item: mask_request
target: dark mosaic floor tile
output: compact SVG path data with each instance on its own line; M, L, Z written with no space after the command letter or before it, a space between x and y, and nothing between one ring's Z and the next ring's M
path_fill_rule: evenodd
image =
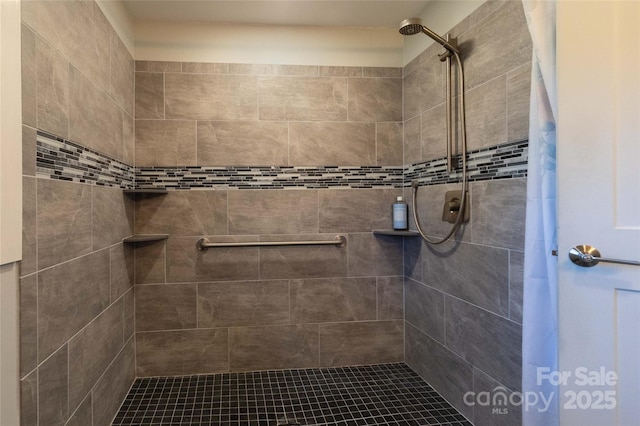
M425 382L403 363L366 366L268 371L175 377L141 378L136 380L113 422L113 426L155 425L162 426L185 425L255 426L301 426L306 425L329 426L413 425L466 426L472 425Z

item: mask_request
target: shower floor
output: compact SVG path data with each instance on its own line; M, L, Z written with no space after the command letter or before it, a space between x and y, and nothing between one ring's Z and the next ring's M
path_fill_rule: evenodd
M464 417L404 363L365 366L268 371L175 377L140 378L135 381L112 425L116 426L129 425L257 425L261 426L296 425L472 425Z

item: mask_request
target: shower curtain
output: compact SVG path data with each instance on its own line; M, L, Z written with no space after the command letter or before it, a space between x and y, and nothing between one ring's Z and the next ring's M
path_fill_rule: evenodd
M556 249L556 164L555 157L557 104L556 100L555 49L556 0L548 1L522 0L533 44L532 76L530 110L529 150L525 241L522 360L523 426L558 426L558 389L546 380L538 380L538 371L555 372L558 366L557 321L557 258L552 255L552 250ZM534 395L540 398L538 405L527 404L527 401L535 401ZM553 400L546 409L541 398Z

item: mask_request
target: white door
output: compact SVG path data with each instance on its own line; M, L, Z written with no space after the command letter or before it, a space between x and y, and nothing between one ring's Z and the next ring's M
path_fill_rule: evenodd
M586 244L596 247L603 257L640 261L640 5L638 1L568 1L560 0L557 11L558 118L558 223L559 299L559 373L550 379L560 382L560 425L640 425L640 266L601 263L592 267L578 267L570 261L567 254L573 245Z

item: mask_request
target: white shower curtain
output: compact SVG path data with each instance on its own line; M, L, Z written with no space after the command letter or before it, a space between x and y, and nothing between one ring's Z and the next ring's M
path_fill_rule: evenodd
M542 402L534 406L523 404L523 426L558 426L558 389L545 380L538 381L538 371L542 368L549 372L557 371L558 348L557 337L558 328L557 317L557 258L552 255L552 250L556 249L556 122L557 114L555 60L556 51L555 40L556 8L555 0L523 0L524 10L534 46L533 56L530 113L529 148L524 271L523 330L522 355L523 359L522 382L523 401L534 401L533 395L546 399L554 397L546 410Z

